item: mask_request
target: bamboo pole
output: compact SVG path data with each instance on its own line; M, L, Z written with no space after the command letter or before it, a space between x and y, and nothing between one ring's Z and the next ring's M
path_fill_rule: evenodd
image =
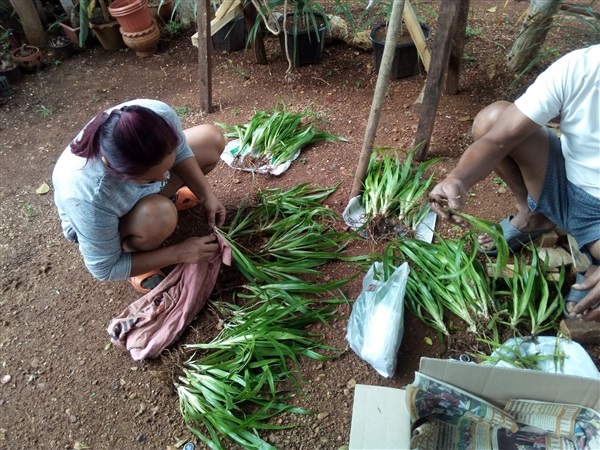
M397 35L401 24L405 0L393 1L392 10L387 30L382 59L378 75L372 104L357 168L351 193L351 198L358 196L362 192L370 158L372 153L375 137L382 109L384 97L388 87L390 74L394 56L397 39Z

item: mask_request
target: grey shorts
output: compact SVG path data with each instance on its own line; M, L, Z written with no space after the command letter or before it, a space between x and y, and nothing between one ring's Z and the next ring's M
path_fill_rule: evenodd
M596 198L567 180L564 157L562 153L560 140L552 130L548 128L549 138L549 159L543 187L539 198L537 202L530 197L528 199L529 206L533 211L542 213L564 231L574 237L581 248L590 243L600 239L600 199Z

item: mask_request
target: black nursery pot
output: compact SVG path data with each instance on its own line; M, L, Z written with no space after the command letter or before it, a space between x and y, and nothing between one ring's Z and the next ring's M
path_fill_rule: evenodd
M396 79L413 76L419 74L421 69L421 64L414 41L402 44L397 44L395 50L394 57L390 74L390 79ZM383 28L386 29L386 24L380 24L371 30L370 39L373 44L373 52L375 60L375 68L378 74L383 54L385 43L375 37L378 31ZM430 28L424 24L420 24L422 30L426 40L430 39Z
M62 61L70 59L74 53L73 43L70 41L64 45L58 46L49 46L53 51L57 59Z
M213 50L217 52L231 52L241 50L245 45L246 36L245 27L245 17L240 16L235 18L214 34L212 37Z
M290 28L293 18L293 14L288 14L287 46L289 54L295 67L306 65L320 63L324 53L326 27L324 18L323 23L319 28L318 32L314 30L308 31L298 31L295 35ZM286 54L285 37L283 32L279 34L280 45L285 59ZM296 52L294 55L294 48L296 48ZM280 18L280 23L283 21Z

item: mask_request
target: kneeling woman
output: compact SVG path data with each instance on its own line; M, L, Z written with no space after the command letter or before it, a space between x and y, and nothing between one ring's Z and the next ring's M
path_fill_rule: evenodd
M102 112L92 119L64 151L58 160L53 172L56 205L61 219L63 232L67 239L78 244L86 266L92 275L101 280L129 279L139 291L146 292L156 286L163 278L161 267L185 262L195 263L212 259L218 250L216 238L212 235L190 238L178 244L162 247L162 243L174 232L177 224L177 211L201 203L207 215L209 227L221 226L225 219L225 208L213 193L205 177L217 164L226 142L217 126L201 125L184 130L174 110L164 103L156 100L140 99L121 104Z

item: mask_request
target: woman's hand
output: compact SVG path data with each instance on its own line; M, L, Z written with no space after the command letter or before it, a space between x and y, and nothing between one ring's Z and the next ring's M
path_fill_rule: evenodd
M215 195L211 193L210 195L207 195L204 201L204 205L205 211L208 217L208 224L211 229L216 226L220 227L224 224L226 216L226 210L222 203L218 199Z
M193 263L198 263L204 261L211 261L217 255L219 248L217 237L213 234L201 237L192 237L176 245L180 262Z
M444 219L461 226L465 225L464 219L452 214L450 210L454 210L461 211L466 204L467 194L462 182L458 179L448 177L433 188L429 195L432 209L437 215Z

